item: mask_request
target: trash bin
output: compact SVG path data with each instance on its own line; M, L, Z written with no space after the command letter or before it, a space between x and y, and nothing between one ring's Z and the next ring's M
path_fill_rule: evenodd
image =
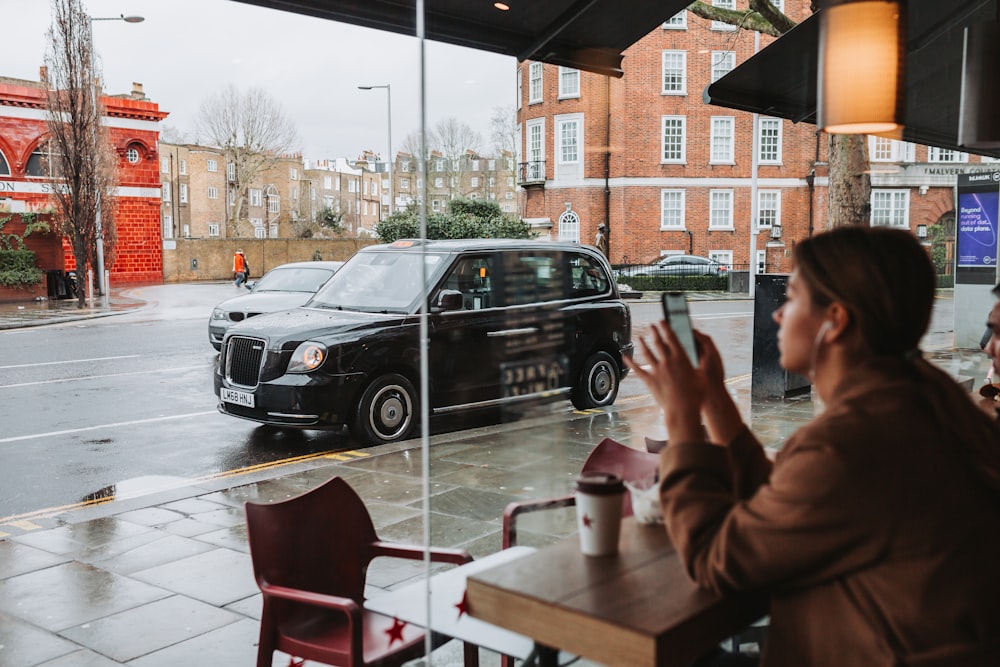
M809 392L811 387L807 378L787 371L780 366L780 354L777 344L777 336L778 326L773 317L774 312L785 302L788 274L758 274L755 283L752 368L751 373L751 400L782 399Z

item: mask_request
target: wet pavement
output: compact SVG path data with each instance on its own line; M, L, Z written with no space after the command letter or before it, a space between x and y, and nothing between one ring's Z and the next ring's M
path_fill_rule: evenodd
M312 488L334 476L342 476L363 498L382 539L422 544L426 504L432 545L463 548L477 558L501 549L501 513L509 501L564 495L591 448L607 436L641 449L646 437L663 437L662 412L644 395L619 401L613 412L600 410L521 416L518 421L431 437L427 453L428 482L423 483L424 455L419 440L359 450L323 453L166 488L143 496L112 500L97 498L90 506L49 510L0 520L0 667L106 667L116 665L152 667L201 664L234 667L255 664L261 600L252 574L242 504L282 500ZM772 449L820 408L808 395L791 400L751 404L749 375L730 379L730 391L757 434ZM0 306L0 328L65 321L69 318L104 316L144 306L136 290L124 290L86 313L50 303L48 317ZM572 535L576 525L571 512L562 511L523 516L518 532L521 543L540 544ZM368 594L392 589L423 576L423 564L384 560L374 562L368 574ZM947 325L938 323L925 343L935 361L957 372L982 366L979 351L951 351ZM433 664L461 665L461 647L453 641L433 654ZM482 664L497 665L497 657L483 652ZM276 654L273 665L288 666L289 657Z

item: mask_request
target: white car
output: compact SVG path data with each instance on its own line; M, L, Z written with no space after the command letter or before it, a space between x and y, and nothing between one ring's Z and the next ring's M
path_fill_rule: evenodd
M220 350L224 335L232 324L260 314L292 309L305 304L334 274L345 263L337 261L307 261L284 264L271 270L258 281L245 283L249 293L224 301L215 307L209 321L209 341L216 350Z

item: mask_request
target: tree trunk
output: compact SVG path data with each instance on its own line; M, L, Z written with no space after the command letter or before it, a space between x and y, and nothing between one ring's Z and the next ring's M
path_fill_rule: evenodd
M871 184L868 163L866 135L829 135L829 153L828 228L852 224L868 225L870 220L870 206Z

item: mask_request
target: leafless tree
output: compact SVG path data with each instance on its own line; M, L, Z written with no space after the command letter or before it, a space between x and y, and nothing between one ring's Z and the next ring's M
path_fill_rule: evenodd
M507 179L516 177L517 133L518 128L516 110L513 105L494 107L491 119L490 132L495 158L495 185L493 189L497 198L502 193L508 192Z
M444 160L444 172L450 195L454 198L456 189L460 189L464 181L464 176L469 168L469 163L465 153L469 150L477 152L482 141L481 135L468 125L454 117L448 117L437 122L431 131L429 144L431 148L440 152Z
M857 223L868 224L870 207L871 185L866 139L864 135L852 135L830 134L828 141L829 165L828 224L832 227ZM749 10L733 10L720 8L700 1L694 2L686 9L703 18L724 22L744 29L774 36L782 35L797 24L781 12L768 0L749 0ZM813 1L810 7L814 11L818 8Z
M116 236L114 223L117 158L111 148L106 130L100 124L101 112L99 96L101 83L93 68L94 57L89 18L79 0L52 0L52 24L48 32L45 75L42 84L46 87L48 140L42 148L43 157L41 167L57 180L51 197L59 215L59 229L70 240L76 265L78 307L85 307L84 275L88 267L96 269L98 235L97 216L100 212L105 260L113 265Z
M227 162L228 186L235 194L235 204L229 209L228 232L230 236L241 236L241 224L246 213L243 206L248 202L249 190L257 181L261 174L273 166L280 155L291 152L298 140L297 130L278 102L267 91L256 87L242 91L231 85L202 102L197 123L197 133L222 150Z

